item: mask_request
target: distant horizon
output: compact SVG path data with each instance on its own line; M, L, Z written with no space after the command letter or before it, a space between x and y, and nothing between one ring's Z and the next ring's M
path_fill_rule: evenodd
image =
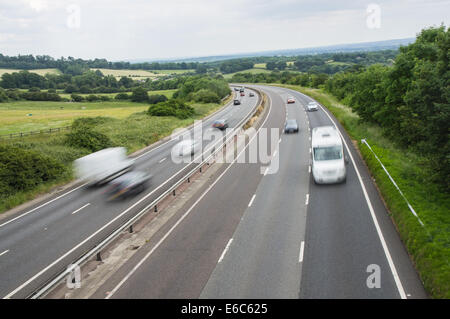
M109 62L128 62L132 64L137 63L143 63L147 62L151 63L160 62L182 62L185 60L191 60L211 58L219 58L223 57L225 59L233 58L233 56L238 56L235 58L239 58L239 56L251 58L252 57L258 57L265 56L269 57L274 56L279 56L275 54L276 52L298 51L303 50L317 50L334 47L343 49L347 46L351 46L367 44L372 44L394 42L404 42L408 41L413 42L416 37L410 37L406 38L391 39L376 41L369 41L349 43L343 43L319 46L303 47L279 49L274 49L261 51L241 52L226 54L192 56L184 56L161 58L137 58L112 60L102 57L81 58L84 60L105 59ZM20 53L12 56L22 56L31 55L35 56L48 55L56 60L62 57L57 57L47 54ZM65 58L72 57L76 59L80 58L71 55L67 56L62 56ZM302 55L314 54L315 53L305 53L297 55ZM363 51L371 51L370 47ZM273 52L275 55L268 55ZM375 50L376 46L371 49ZM6 55L1 52L0 54ZM392 44L393 47L396 44ZM356 48L355 51L359 51ZM293 56L298 54L293 54ZM257 55L262 54L264 55Z
M285 51L308 50L326 48L356 45L376 43L380 43L394 41L414 41L417 37L409 37L405 38L400 38L383 40L375 41L368 41L348 43L342 43L319 46L298 47L294 48L272 49L260 51L256 51L238 52L227 54L208 55L190 56L178 56L163 58L137 58L127 59L111 60L111 62L124 62L137 63L152 62L169 61L174 62L179 60L192 59L210 58L217 57L226 57L244 55L253 55L250 57L260 57L259 53L281 52Z

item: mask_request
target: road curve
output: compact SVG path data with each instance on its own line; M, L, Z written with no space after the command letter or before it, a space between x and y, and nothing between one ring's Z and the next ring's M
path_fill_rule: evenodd
M273 161L278 159L279 169L268 172L264 162L226 164L217 174L217 178L182 208L177 220L163 230L150 242L103 285L93 297L102 298L112 291L112 298L427 298L425 291L366 168L346 133L329 112L322 108L316 112L306 112L305 107L310 98L295 91L277 87L254 86L267 94L271 103L263 128L274 128L280 132L287 118L295 118L301 127L298 134L282 135L276 144L269 143ZM348 175L346 184L318 186L311 182L310 169L310 131L313 127L332 124L336 122L348 147L345 151L352 159L347 167ZM380 285L370 286L374 268L379 270ZM287 96L294 96L297 103L286 105Z

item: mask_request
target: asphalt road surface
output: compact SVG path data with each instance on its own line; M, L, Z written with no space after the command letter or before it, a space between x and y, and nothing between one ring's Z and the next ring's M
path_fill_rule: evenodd
M0 221L0 297L24 298L63 269L71 262L98 243L116 228L165 191L190 169L193 164L182 163L178 164L173 162L170 156L172 147L179 141L168 141L136 158L136 169L148 172L152 175L150 188L137 196L120 201L107 202L104 193L106 187L92 188L78 186L63 193ZM258 94L250 98L247 93L240 105L229 105L202 123L203 131L211 129L212 122L217 119L227 118L231 128L253 110L258 100ZM203 146L211 142L203 141Z
M427 298L425 291L364 164L359 157L346 133L333 117L323 107L315 112L306 112L305 107L311 99L297 92L282 88L255 85L269 96L270 104L267 116L258 135L242 155L246 154L265 129L275 129L267 135L277 137L277 142L265 142L271 154L272 168L268 170L266 162L246 163L236 162L224 165L212 182L208 184L164 227L104 284L93 297L132 298ZM346 183L333 185L315 185L310 174L310 131L313 127L337 124L344 138L346 154L349 158ZM301 130L298 134L280 134L286 119L296 118ZM286 104L287 96L293 96L297 101L293 104Z

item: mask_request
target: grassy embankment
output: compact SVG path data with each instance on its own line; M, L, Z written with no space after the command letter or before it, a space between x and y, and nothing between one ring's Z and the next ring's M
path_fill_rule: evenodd
M190 105L195 109L194 117L186 119L180 119L173 117L155 117L147 115L144 111L148 110L148 105L128 102L127 110L137 108L141 111L130 114L123 113L123 117L112 117L116 109L125 112L121 107L105 109L98 109L100 115L106 117L105 121L95 126L95 130L103 133L111 140L114 146L124 146L131 153L143 148L171 134L175 128L185 127L215 111L230 100L226 99L222 104L203 104L195 103ZM0 196L0 213L50 191L54 188L65 184L73 180L72 167L73 160L89 153L86 149L71 147L65 144L66 133L54 133L37 135L19 139L0 140L0 145L13 145L47 155L61 162L66 168L65 173L56 180L51 182L42 184L29 191L19 192L5 198ZM112 106L120 102L101 102ZM98 116L97 112L92 114L83 114L83 116ZM138 105L133 108L130 104ZM96 103L83 103L89 105Z
M382 131L379 127L360 122L357 114L353 113L349 107L341 104L335 98L321 90L289 85L274 84L299 91L312 97L328 108L345 128L350 137L356 141L359 149L374 178L388 208L389 212L429 294L435 298L450 298L450 266L448 261L450 254L450 200L449 195L440 191L438 187L427 179L427 171L423 166L423 158L415 154L399 148L382 135ZM425 225L424 229L412 214L401 196L366 145L361 144L363 137L367 140L396 182Z

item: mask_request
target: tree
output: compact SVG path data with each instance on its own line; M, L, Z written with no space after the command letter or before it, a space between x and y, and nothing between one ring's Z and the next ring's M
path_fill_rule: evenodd
M147 90L142 87L138 87L132 90L131 100L134 102L147 102L148 100L148 94Z

